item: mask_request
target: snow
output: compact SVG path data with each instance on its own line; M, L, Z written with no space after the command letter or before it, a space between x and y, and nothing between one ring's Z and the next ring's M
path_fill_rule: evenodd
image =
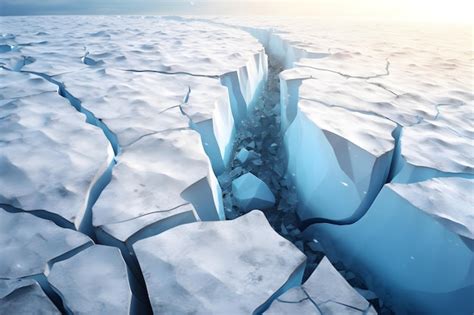
M62 298L63 302L73 314L130 314L131 301L132 297L129 285L127 273L127 268L119 250L111 247L99 245L94 245L82 251L69 259L56 263L52 267L48 277L49 282Z
M272 207L275 203L275 198L273 194L265 183L260 179L251 173L247 173L232 181L232 188L233 194L238 206L244 211L249 211L255 209L266 209Z
M2 249L2 258L0 261L0 278L6 278L13 279L43 273L47 268L49 263L58 257L72 252L84 246L90 245L92 242L88 237L78 232L68 229L60 228L51 221L40 219L28 213L9 213L0 208L0 246Z
M332 265L328 259L324 257L315 270L304 284L300 287L292 288L273 302L271 306L265 314L345 314L377 314L370 304L354 289L347 282Z
M324 224L314 229L316 238L322 241L329 257L344 261L350 269L363 276L372 290L395 311L403 314L409 312L426 312L436 314L456 313L461 314L473 312L472 303L465 303L474 292L474 284L472 270L473 253L472 248L472 216L469 212L472 204L472 180L459 178L437 178L420 183L406 184L391 183L385 185L366 214L354 224L343 226Z
M45 83L46 81L28 74L19 74L5 75L2 79L9 83L2 87L0 93L7 98L1 103L0 138L0 167L2 171L0 178L0 203L8 204L26 211L35 210L43 210L59 216L79 227L83 217L91 189L98 178L106 169L112 158L111 149L100 129L87 124L83 115L79 113L66 101L55 92L52 92L54 85ZM6 70L0 70L4 74Z
M0 314L30 314L34 310L36 314L40 315L61 314L59 311L43 292L39 284L33 280L0 280Z
M473 137L467 133L472 130L472 125L460 132L466 134L461 134L455 130L462 128L456 127L468 121L472 121L472 107L465 106L464 110L456 109L459 114L465 114L465 118L460 122L456 119L451 120L447 114L443 115L444 121L427 122L404 129L400 143L400 156L397 162L394 181L402 183L416 182L426 180L435 177L455 176L459 177L474 178L474 163L472 157L474 150Z
M232 221L210 222L201 222L182 225L153 237L139 241L133 246L144 274L154 313L182 313L193 312L197 314L222 314L232 310L237 314L249 314L266 305L267 301L271 302L272 296L282 288L297 285L301 279L305 256L290 243L275 233L267 222L263 213L259 211L253 211Z

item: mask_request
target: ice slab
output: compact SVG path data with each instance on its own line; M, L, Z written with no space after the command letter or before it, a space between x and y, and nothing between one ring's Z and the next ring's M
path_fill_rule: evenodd
M136 242L134 248L144 274L153 309L157 313L173 313L218 314L227 313L230 309L236 314L247 314L263 311L275 293L283 287L287 288L300 284L302 273L302 267L305 262L305 257L297 248L274 232L261 211L253 211L232 221L190 223L180 226L153 237Z
M354 289L347 282L332 265L328 259L324 257L315 270L305 283L300 287L292 288L273 302L271 306L265 314L286 314L290 315L295 314L373 314L377 314L371 305Z
M349 111L343 108L332 108L313 101L303 100L299 102L299 109L295 119L286 132L284 142L288 157L288 167L287 171L296 186L299 202L299 214L302 219L317 218L331 220L346 220L362 215L368 208L387 179L390 169L395 143L392 135L396 127L396 124L380 117Z
M186 216L182 219L189 223L190 217L206 220L217 220L223 218L223 213L220 189L210 166L209 158L204 153L198 133L188 129L162 132L143 138L126 149L117 159L117 164L114 169L111 181L103 191L93 210L93 225L104 230L109 234L123 241L127 240L133 233L154 222L175 216ZM182 207L189 204L194 205Z
M64 74L57 77L60 81L64 82L68 91L107 125L117 137L118 145L124 149L142 137L163 131L191 127L200 133L204 147L212 162L215 170L220 173L228 163L234 134L234 123L227 89L217 79L179 74L172 75L160 73L146 72L132 72L113 69L94 68L78 72ZM98 87L96 82L103 82Z
M285 99L282 93L282 123L286 122L286 128L295 117L299 99L305 99L319 102L328 106L344 108L351 111L373 115L386 118L402 126L408 126L416 124L425 119L432 119L438 114L434 104L422 96L405 93L397 95L376 84L369 82L364 79L346 77L335 73L307 68L295 68L281 72L280 77L282 81L283 88L289 96ZM291 87L300 84L299 89Z
M78 112L64 99L55 92L51 92L52 88L46 85L44 80L28 74L8 73L5 77L7 82L15 82L16 88L10 89L9 84L2 86L0 93L9 98L0 104L1 111L0 118L0 203L8 204L26 211L35 210L43 210L59 216L68 221L70 225L79 227L84 215L92 188L98 179L109 165L113 156L111 147L99 128L94 127L85 122L85 116ZM33 94L28 95L29 88Z
M61 314L54 304L51 302L43 291L38 283L30 279L23 280L0 280L0 314L31 314L34 309L34 314L43 315L48 315L52 314L57 315Z
M472 134L473 128L472 122L473 114L472 107L466 105L461 108L451 108L447 111L441 112L441 116L439 120L427 121L415 126L403 129L400 139L400 149L397 155L393 181L401 183L408 183L421 181L436 177L446 177L453 176L469 178L474 178L474 163L472 157L472 152L474 152L474 147Z
M52 222L47 220L40 219L28 213L9 213L0 208L0 246L2 249L2 258L0 261L0 278L7 278L14 279L43 273L54 259L72 252L78 249L92 244L92 241L86 236L78 232L68 229L61 228Z
M238 206L245 212L255 209L266 209L272 207L275 203L275 198L273 194L265 183L257 177L251 173L247 173L239 177L232 182L232 189L233 195L236 200Z
M474 305L470 298L474 293L474 278L472 265L474 260L472 232L473 220L469 212L472 207L472 192L474 185L472 180L460 178L438 178L419 183L407 184L386 184L366 214L355 224L344 226L337 226L326 224L317 225L313 229L318 239L322 241L329 257L343 261L347 268L356 272L364 278L369 287L373 291L391 308L397 313L464 314L473 313Z
M99 245L94 245L82 251L69 259L58 262L53 265L48 276L48 281L61 297L65 304L72 313L77 314L130 314L132 295L130 290L127 272L127 268L118 248Z

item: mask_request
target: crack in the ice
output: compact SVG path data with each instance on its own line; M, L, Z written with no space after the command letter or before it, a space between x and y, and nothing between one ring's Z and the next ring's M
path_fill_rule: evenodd
M169 128L164 130L152 131L148 133L142 135L128 143L122 146L122 148L130 147L132 145L146 137L158 134L167 132L176 131L188 130L193 127L192 126L193 122L190 116L184 111L183 106L184 105L188 103L189 97L191 92L191 88L192 87L188 86L188 90L183 99L182 103L175 105L169 107L164 109L157 113L157 115L161 114L166 111L175 108L179 108L181 114L187 118L189 122L188 123L188 127Z
M122 149L128 148L129 147L143 139L150 136L162 133L170 132L175 131L189 130L191 128L187 127L181 127L177 128L172 128L156 131L152 131L148 133L142 135L133 140L128 143L121 146Z
M316 308L319 312L320 314L324 314L320 308L318 304L317 302L316 304L316 300L315 302L310 295L305 289L303 286L301 288L304 293L305 293L309 300Z
M220 77L219 75L215 75L197 74L189 72L183 71L167 71L161 70L141 69L119 69L119 70L128 72L145 73L157 73L167 75L187 75L195 77L201 77L206 78L219 79Z
M321 104L322 105L333 108L339 108L347 110L353 112L367 115L371 115L377 117L388 120L398 125L398 126L402 126L399 122L384 115L382 115L376 112L368 110L361 110L348 107L341 105L332 104L319 100L303 97L300 96L299 98L305 100ZM403 127L411 127L420 124L424 121L425 121L425 118L417 115L416 117L417 121L410 124L404 124ZM377 104L381 104L383 103L379 103Z
M38 284L46 296L54 305L61 314L71 315L73 314L69 307L66 304L62 297L58 292L50 283L44 273L40 273L38 274L30 275L17 278L6 278L2 277L0 280L14 281L15 280L32 280ZM18 290L29 286L26 286L15 289L9 295L13 293Z
M307 68L313 69L321 71L334 73L339 75L347 79L359 79L366 80L373 79L390 75L390 62L388 58L386 60L385 73L378 74L367 76L350 75L339 71L323 68L321 68L309 65L298 63L297 64L298 67Z
M287 304L298 304L309 299L309 297L308 297L295 301L291 301L283 300L280 298L275 299L279 302Z
M8 102L4 103L4 105L9 104L14 101L24 99L22 98L26 98L38 96L45 94L52 93L56 93L56 91L55 90L52 90L48 91L44 91L32 94L25 95L23 96L9 97L4 100L8 100Z
M372 85L376 86L388 92L393 95L397 98L404 94L398 94L393 91L385 86L381 83L368 81L367 83L371 84Z
M180 104L176 104L178 105L173 105L164 109L157 113L157 114L161 114L169 110L180 107L182 105Z

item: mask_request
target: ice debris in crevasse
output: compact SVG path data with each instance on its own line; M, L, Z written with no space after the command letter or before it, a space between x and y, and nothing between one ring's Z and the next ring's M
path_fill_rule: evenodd
M266 184L261 180L251 173L247 173L232 181L232 192L237 205L240 209L246 212L255 209L267 209L273 206L275 202L275 198L274 196Z
M200 222L183 225L135 243L134 248L144 275L153 310L156 314L163 313L182 314L186 313L203 314L225 314L231 310L236 314L249 314L263 311L277 295L300 283L306 258L297 248L274 232L261 211L253 211L234 220L218 222Z
M326 314L347 314L360 315L377 314L371 305L353 288L347 282L332 265L328 259L324 257L312 275L299 287L292 288L276 299L265 313L278 315L309 314L321 315Z
M61 297L64 304L72 314L130 314L132 297L127 274L127 268L119 250L116 248L100 245L94 245L80 252L74 256L66 260L53 264L47 278L52 287Z
M55 306L43 291L40 286L35 280L29 279L4 280L0 278L0 314L32 314L32 313L40 315L57 315L62 314Z

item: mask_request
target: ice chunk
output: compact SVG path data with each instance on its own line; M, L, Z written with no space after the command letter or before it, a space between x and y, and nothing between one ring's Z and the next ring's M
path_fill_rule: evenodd
M325 256L316 269L306 282L301 287L293 288L274 301L269 309L265 314L345 314L377 314L371 305L354 289L346 281L332 265Z
M41 288L39 284L33 280L29 279L23 280L0 280L0 314L30 314L32 313L40 315L48 315L52 314L57 315L61 314L52 302L48 298Z
M154 312L163 313L225 314L231 310L236 314L249 314L263 311L282 287L286 289L299 284L301 280L305 257L297 248L274 232L261 211L253 211L232 221L208 222L199 222L180 226L153 237L135 243L134 248L144 275Z
M0 121L0 203L8 204L26 211L39 210L50 212L50 219L55 215L63 218L69 226L80 227L93 186L108 167L113 157L112 148L100 129L84 122L85 116L78 112L64 99L55 92L50 92L52 84L46 86L43 79L27 74L11 73L6 77L16 82L17 88L2 87L0 93L10 99L4 103L0 102L0 110L2 114ZM36 95L28 95L28 88ZM41 92L41 88L49 88Z
M78 232L68 229L60 228L51 221L40 219L30 214L24 213L9 213L0 208L0 248L2 248L2 258L0 261L0 278L9 278L13 279L43 273L47 267L48 263L52 262L56 258L74 251L78 249L92 244L92 241L86 236Z
M352 112L342 108L332 108L313 101L301 100L299 104L299 110L296 118L287 130L284 141L288 157L288 174L293 175L292 180L296 186L299 202L299 214L303 219L312 218L320 218L332 220L348 220L361 215L366 211L387 179L390 169L395 142L392 135L397 125L388 120L376 116Z
M237 204L243 211L247 212L254 209L265 209L269 208L273 206L275 202L275 198L273 194L265 183L257 177L251 173L247 173L232 181L232 189L233 195L237 202Z
M62 298L65 304L75 314L130 314L132 296L129 285L127 273L127 268L118 249L106 246L96 245L88 248L68 259L54 264L48 276L48 280L53 287Z
M322 224L313 228L317 238L321 241L329 256L343 261L348 268L355 271L364 278L369 287L373 291L393 310L402 314L409 313L452 314L471 314L474 310L474 303L467 302L474 293L474 277L472 265L474 258L474 254L469 244L473 245L473 218L469 213L473 203L472 196L473 180L458 178L439 178L412 184L386 184L366 214L356 223L345 226Z
M210 167L209 159L205 154L200 143L199 135L194 131L188 129L165 132L148 136L135 143L119 156L110 184L105 188L93 209L93 225L97 227L108 225L119 228L115 223L130 221L137 218L156 213L160 213L162 217L170 217L183 211L180 207L189 203L193 204L200 218L206 220L214 220L223 218L223 213L220 188ZM138 224L147 225L142 219ZM185 210L194 210L191 206ZM113 231L107 231L113 235Z

